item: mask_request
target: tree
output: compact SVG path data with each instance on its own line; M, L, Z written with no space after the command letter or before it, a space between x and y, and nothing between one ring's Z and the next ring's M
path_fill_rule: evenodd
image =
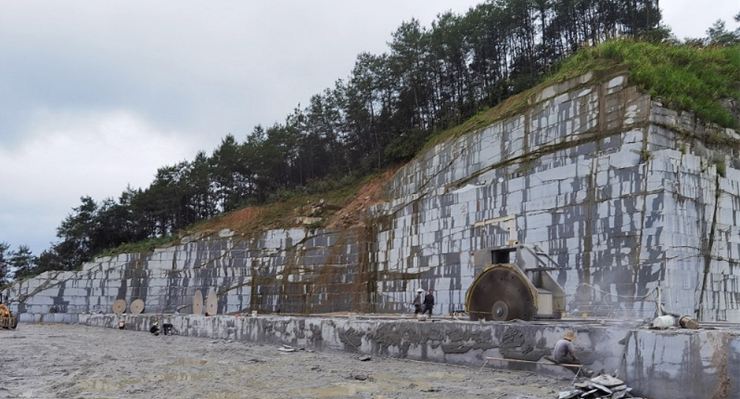
M34 270L37 260L27 245L20 245L16 251L11 253L8 263L14 270L14 276L16 279L26 277L34 274Z
M55 244L49 249L42 251L36 261L36 266L34 269L34 274L39 274L47 271L56 270L65 270L65 264L56 249L59 244Z
M395 107L397 81L391 78L388 67L388 56L384 54L378 56L367 53L361 53L357 58L349 80L335 91L341 95L337 102L341 105L344 117L343 128L346 133L344 144L349 158L354 160L356 168L363 171L381 167L383 163L383 151L388 133L384 122Z
M9 273L10 271L9 264L6 253L10 247L6 242L0 242L0 290L9 283L10 279Z
M740 42L740 35L737 34L737 32L731 32L727 31L725 21L718 19L712 26L708 28L706 32L708 37L708 41L710 45L728 46ZM740 12L736 17L740 16Z
M219 211L228 211L236 209L239 205L243 204L250 193L252 188L250 158L245 156L243 148L232 135L227 135L222 141L220 145L213 153L209 160L210 166L211 178L213 182L214 200Z
M97 227L96 222L98 207L94 200L88 196L84 196L80 198L81 204L77 207L73 209L73 213L66 217L57 230L57 235L62 241L53 247L63 261L62 269L66 270L72 270L79 265L90 259L97 249L94 245L95 232Z

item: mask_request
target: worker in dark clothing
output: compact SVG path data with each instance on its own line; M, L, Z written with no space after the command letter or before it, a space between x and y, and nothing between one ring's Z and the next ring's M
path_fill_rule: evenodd
M580 366L582 362L578 359L575 353L574 347L572 342L576 339L576 335L573 331L569 330L564 334L564 337L557 342L552 353L552 360L559 364L563 364L567 368L575 373L578 373L583 368Z
M416 291L416 296L413 302L414 308L414 314L417 315L422 312L422 299L423 289L419 288Z
M434 300L433 291L430 289L426 295L423 302L424 308L423 313L421 314L426 314L428 311L428 313L431 318L435 299Z
M160 329L158 321L154 321L156 322L153 322L149 330L152 335L158 336L160 333Z

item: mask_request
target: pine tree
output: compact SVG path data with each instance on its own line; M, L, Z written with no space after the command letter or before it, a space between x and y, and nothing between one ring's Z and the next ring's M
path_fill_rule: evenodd
M10 247L6 242L0 242L0 289L9 283L9 265L7 257L7 252Z
M37 259L32 253L29 247L25 245L20 245L17 250L11 253L8 262L10 266L14 271L14 278L17 279L32 275L33 274Z

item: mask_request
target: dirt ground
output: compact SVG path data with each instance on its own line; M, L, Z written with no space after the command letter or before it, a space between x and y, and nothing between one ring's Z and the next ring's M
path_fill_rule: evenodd
M517 371L472 368L374 357L368 361L360 361L357 355L341 352L314 352L300 350L289 354L279 351L277 346L272 346L177 336L154 336L144 332L126 331L70 325L45 325L21 324L16 331L0 330L0 398L334 398L553 398L561 388L567 388L571 382Z

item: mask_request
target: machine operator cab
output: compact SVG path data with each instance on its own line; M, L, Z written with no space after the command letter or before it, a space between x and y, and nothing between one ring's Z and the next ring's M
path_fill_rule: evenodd
M515 244L507 247L477 251L474 255L476 269L481 269L466 293L466 311L472 320L490 320L503 321L517 319L523 320L542 319L559 319L565 310L565 297L563 289L548 272L561 269L549 256L536 247Z

